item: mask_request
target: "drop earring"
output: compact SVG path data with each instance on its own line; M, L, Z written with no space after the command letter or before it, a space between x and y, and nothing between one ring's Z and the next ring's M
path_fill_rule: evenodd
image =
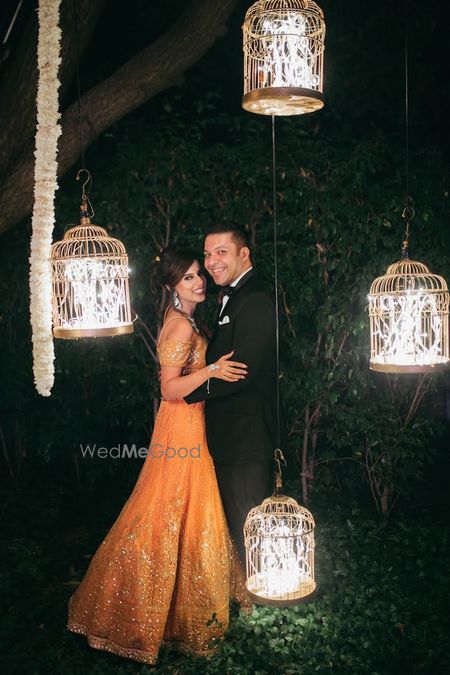
M180 310L182 306L182 304L179 298L178 294L175 290L172 292L172 296L171 301L172 305L176 310Z

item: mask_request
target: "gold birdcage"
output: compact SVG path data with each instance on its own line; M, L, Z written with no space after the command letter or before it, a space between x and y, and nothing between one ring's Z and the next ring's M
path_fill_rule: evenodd
M87 211L87 203L83 202L81 209L81 217L80 224L69 229L65 234L63 240L52 245L51 258L53 297L53 333L56 338L73 338L114 336L134 332L131 317L128 277L129 273L127 252L119 240L109 237L105 229L91 223Z
M241 106L248 111L260 114L282 116L308 113L322 108L324 104L323 93L323 65L325 30L324 16L320 7L311 0L258 0L248 9L243 26L244 76L244 94Z
M244 533L246 552L247 590L255 603L282 606L296 604L312 594L316 587L314 575L314 530L315 524L312 514L289 496L274 494L249 512L244 527Z
M444 278L430 273L428 268L422 263L408 259L407 254L399 261L389 266L385 275L375 279L371 286L369 296L369 307L371 342L370 368L378 371L404 373L432 372L449 366L449 292Z

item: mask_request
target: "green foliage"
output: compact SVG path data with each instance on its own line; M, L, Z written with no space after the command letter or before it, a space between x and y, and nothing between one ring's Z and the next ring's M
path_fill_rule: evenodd
M421 512L407 519L393 517L386 525L370 518L364 510L353 508L317 509L316 563L317 593L309 602L289 608L254 607L249 615L234 608L229 629L217 651L208 659L183 656L162 648L156 669L89 648L84 638L67 632L65 628L67 601L104 533L104 527L114 516L111 506L98 511L98 503L93 500L85 504L85 512L96 508L96 530L85 519L83 513L76 513L65 490L41 492L37 485L29 485L21 491L3 491L2 502L8 517L2 528L0 588L5 615L0 628L0 648L3 653L3 672L43 674L49 672L71 675L87 673L175 673L245 675L249 674L312 675L316 673L347 675L443 674L450 667L447 601L449 591L448 564L449 536L444 524ZM34 509L25 508L32 501Z
M137 116L116 126L99 140L91 165L95 181L92 197L96 210L96 221L125 243L130 258L132 305L138 316L135 335L104 340L56 341L56 382L51 399L43 400L33 392L27 306L27 275L25 229L6 234L0 285L6 302L0 317L2 350L6 358L4 377L14 385L1 393L4 452L11 473L19 473L25 459L40 455L48 461L70 464L71 477L93 486L108 472L111 478L121 470L117 463L81 459L79 444L148 443L153 417L152 401L158 390L153 338L160 318L160 301L150 285L152 261L160 246L168 242L195 247L201 256L204 227L214 221L244 223L250 232L257 269L271 283L273 272L270 129L269 120L248 116L231 117L221 113L216 95L211 91L192 122L177 114L179 93L166 97L166 111L153 127ZM366 483L379 511L389 513L398 495L405 497L417 488L427 465L434 458L442 429L438 423L442 394L441 380L435 378L417 407L417 377L395 378L368 372L369 335L366 297L371 281L398 257L403 227L401 220L403 184L402 165L395 143L376 131L364 140L312 133L313 127L296 119L278 120L277 175L279 262L281 317L281 380L292 466L302 475L302 499L337 487L355 496ZM437 272L449 277L448 178L437 151L421 149L411 162L415 169L413 192L417 199L411 251ZM67 177L58 194L56 239L62 235L67 223L76 220L79 184ZM201 311L209 322L215 312L214 291L210 289L210 299ZM131 484L137 468L130 465L123 474Z
M350 52L346 30L330 30L327 49L333 69L328 96L334 100L325 114L277 120L277 181L281 335L281 385L289 444L290 492L296 494L300 477L303 500L310 499L317 522L317 595L312 602L290 609L255 608L249 616L235 612L224 643L211 659L193 659L162 650L157 672L254 674L438 674L450 671L448 635L448 536L445 525L416 508L433 497L438 507L448 498L442 379L385 376L368 371L369 338L366 296L372 280L398 257L403 232L404 180L403 116L398 117L398 75L392 69L402 49L391 2L369 15L355 3L355 16L369 22L355 21ZM198 97L177 88L106 132L87 154L95 185L91 195L97 214L94 220L125 243L130 259L132 304L138 316L135 335L103 340L56 341L56 380L51 399L38 397L32 382L28 295L29 224L2 235L0 275L0 346L3 359L0 424L1 467L4 480L0 586L4 613L0 628L4 673L115 674L155 672L151 668L89 649L82 638L65 632L66 602L96 546L113 521L136 479L141 462L81 458L80 445L149 444L158 382L152 342L160 316L160 299L150 287L152 261L160 246L169 242L202 250L203 228L211 222L241 222L248 228L259 273L273 283L271 120L227 113L237 101L212 89ZM411 145L411 192L416 200L410 252L434 271L450 279L449 175L439 150ZM56 240L78 217L79 185L68 175L58 190ZM229 67L241 74L241 63L219 39L210 81L223 83ZM424 21L429 8L422 6L414 14L422 45L446 44L435 37L436 22ZM441 106L430 109L428 96L417 98L415 128L429 131L431 114L442 115ZM412 70L430 90L445 87L446 77L423 66ZM330 26L349 21L335 2L325 7ZM215 312L213 287L201 315L209 321ZM372 91L375 79L385 87L375 110ZM205 92L202 67L187 75ZM367 516L366 504L375 509L392 519L374 520ZM141 22L140 41L148 43L148 23ZM377 49L366 49L368 32L376 37ZM438 123L432 135L442 144ZM389 136L377 130L376 123L391 131ZM391 59L379 60L381 47ZM416 91L424 90L416 78Z

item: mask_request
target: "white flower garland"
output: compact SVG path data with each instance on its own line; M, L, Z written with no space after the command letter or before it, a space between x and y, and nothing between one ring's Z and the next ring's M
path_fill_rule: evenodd
M59 13L61 0L39 0L38 68L39 72L37 95L37 123L36 138L34 199L30 261L30 312L32 331L33 355L33 367L36 389L43 396L49 396L54 382L54 350L52 334L52 288L50 262L51 247L55 216L54 211L54 200L57 187L57 140L62 131L59 124L58 91L60 84L58 78L58 70L61 59L60 54L61 31L59 27Z

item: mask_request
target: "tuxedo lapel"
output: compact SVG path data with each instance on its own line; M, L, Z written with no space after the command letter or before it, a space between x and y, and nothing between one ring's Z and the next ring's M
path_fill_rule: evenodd
M228 300L224 309L224 312L228 312L228 310L233 302L234 299L238 292L253 275L254 273L254 269L249 270L239 281L233 289L232 293ZM221 308L220 306L215 319L215 330L217 330L217 326L221 312Z
M254 269L252 268L241 278L234 288L233 293L231 297L237 292L237 290L241 288L254 274Z

